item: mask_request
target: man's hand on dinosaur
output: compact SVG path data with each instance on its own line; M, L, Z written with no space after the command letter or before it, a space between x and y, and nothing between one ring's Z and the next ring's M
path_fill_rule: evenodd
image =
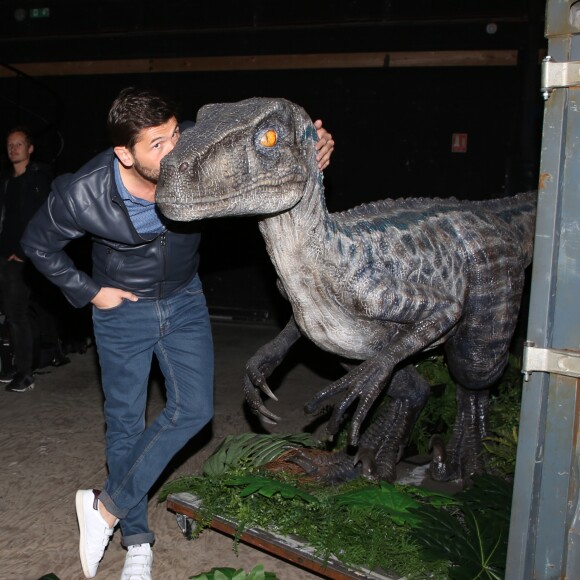
M320 170L324 170L329 164L331 155L334 149L334 141L331 134L324 128L321 120L315 120L314 125L317 130L318 138L316 145L318 166Z

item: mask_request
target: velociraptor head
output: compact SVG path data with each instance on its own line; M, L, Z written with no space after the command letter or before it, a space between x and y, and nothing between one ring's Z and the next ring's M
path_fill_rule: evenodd
M314 142L317 138L315 128L303 109L284 99L252 98L235 103L213 104L201 107L194 127L184 131L175 148L161 161L161 170L156 192L156 201L161 211L170 219L184 221L213 217L244 215L269 215L290 209L302 198L308 180L317 173Z

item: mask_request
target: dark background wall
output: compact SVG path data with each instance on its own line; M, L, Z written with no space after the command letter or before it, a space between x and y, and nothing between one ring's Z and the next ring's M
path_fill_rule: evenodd
M56 173L73 171L108 144L104 123L108 107L121 88L131 85L155 88L175 99L181 106L183 118L194 118L199 107L208 102L234 101L252 96L281 96L303 106L313 119L321 117L338 144L325 178L329 210L336 211L384 197L412 196L455 196L469 200L506 195L536 187L543 103L539 92L539 74L543 45L543 2L520 1L456 2L383 2L363 1L263 3L189 2L100 1L74 2L40 0L36 2L2 2L0 52L6 74L0 77L0 127L4 134L13 124L29 124L38 135L37 157L52 164ZM212 313L253 319L276 318L285 310L274 288L274 274L253 219L207 221L202 249L202 273ZM122 59L270 55L360 54L366 51L433 53L432 66L391 66L387 57L382 67L295 68L252 70L205 70L130 74L114 63ZM468 54L489 51L513 51L515 58L506 65L450 66L444 57L449 51ZM53 64L64 61L92 63L110 62L105 74L57 74ZM452 152L452 135L467 134L466 152ZM39 75L22 73L30 63L44 64ZM31 18L31 9L49 8L49 18ZM25 17L18 21L13 15L23 9Z

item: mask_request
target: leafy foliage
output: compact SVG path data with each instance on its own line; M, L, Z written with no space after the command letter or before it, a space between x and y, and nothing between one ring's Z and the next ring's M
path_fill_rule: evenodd
M305 501L299 488L263 476L247 475L209 481L205 477L189 478L190 492L202 499L208 522L215 514L238 521L238 537L247 527L258 527L282 534L297 535L314 548L318 556L325 559L334 554L346 565L356 568L382 568L410 578L436 577L462 580L478 578L498 579L503 577L507 548L511 502L511 485L500 478L489 476L476 478L472 487L452 496L419 488L382 482L377 484L361 480L333 488L314 488L305 493L313 501ZM237 489L245 485L241 494ZM277 490L290 490L284 494Z
M456 496L457 503L440 510L432 506L424 506L414 511L422 523L414 528L414 537L424 548L423 554L426 560L432 559L436 561L444 556L451 563L448 574L450 578L458 580L469 580L477 578L503 579L506 558L511 504L511 486L501 479L485 476L475 480L473 487L463 491Z
M316 447L320 444L307 433L291 435L265 434L243 433L245 434L227 436L205 463L203 467L203 473L210 477L218 477L235 468L242 462L257 467L261 466L276 458L289 449L300 447Z
M235 521L238 526L233 548L246 528L261 528L283 535L297 536L313 548L316 555L324 561L333 555L346 565L355 568L382 568L413 579L432 577L431 572L436 572L435 578L445 578L446 560L425 563L421 557L422 549L412 537L410 524L404 521L406 517L403 507L405 503L403 487L390 484L375 484L362 479L334 487L322 487L301 484L297 487L317 499L309 503L293 492L285 497L280 493L261 494L262 487L257 488L254 492L241 497L239 485L230 485L236 480L243 485L247 481L259 481L261 486L268 480L254 468L247 468L220 478L194 477L182 478L171 483L172 493L188 491L202 500L201 510L202 520L198 522L193 534L198 535L217 514ZM446 501L442 495L425 491L425 496L408 494L412 502L423 503ZM272 490L278 489L279 481L272 479Z
M431 394L415 425L410 442L416 447L418 454L427 454L429 450L429 442L433 434L447 435L454 422L456 411L456 402L455 398L456 386L449 372L442 355L427 358L418 363L417 370L421 375L431 386Z
M271 497L278 493L285 499L299 498L308 503L318 502L316 497L301 490L297 487L271 478L251 475L225 480L224 484L228 486L246 486L240 493L240 497L246 497L255 493L258 493L266 497Z
M521 360L511 355L509 365L490 402L489 427L490 435L483 443L489 458L489 466L500 476L511 478L514 474L517 448L520 410L522 389Z
M264 567L261 565L256 565L249 574L240 569L236 569L227 567L223 568L214 567L208 572L193 576L190 577L189 580L277 580L277 576L273 573L264 571Z
M483 445L490 457L489 462L489 466L497 472L509 477L513 477L515 473L515 459L517 450L518 436L517 428L514 426L511 431L507 428L501 428L496 431L496 435L490 436L484 439Z
M409 509L419 507L419 503L410 495L398 490L393 486L382 482L379 486L368 487L357 490L344 493L335 497L334 500L338 505L344 505L351 509L372 508L381 508L396 524L401 525L407 523L411 525L416 525L419 520Z

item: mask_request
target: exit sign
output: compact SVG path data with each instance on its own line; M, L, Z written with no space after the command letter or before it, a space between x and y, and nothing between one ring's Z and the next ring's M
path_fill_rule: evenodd
M30 19L31 18L48 18L50 15L50 8L46 7L42 7L44 8L31 8L29 12Z
M451 151L454 153L467 153L467 148L468 134L466 133L453 133L452 138Z

